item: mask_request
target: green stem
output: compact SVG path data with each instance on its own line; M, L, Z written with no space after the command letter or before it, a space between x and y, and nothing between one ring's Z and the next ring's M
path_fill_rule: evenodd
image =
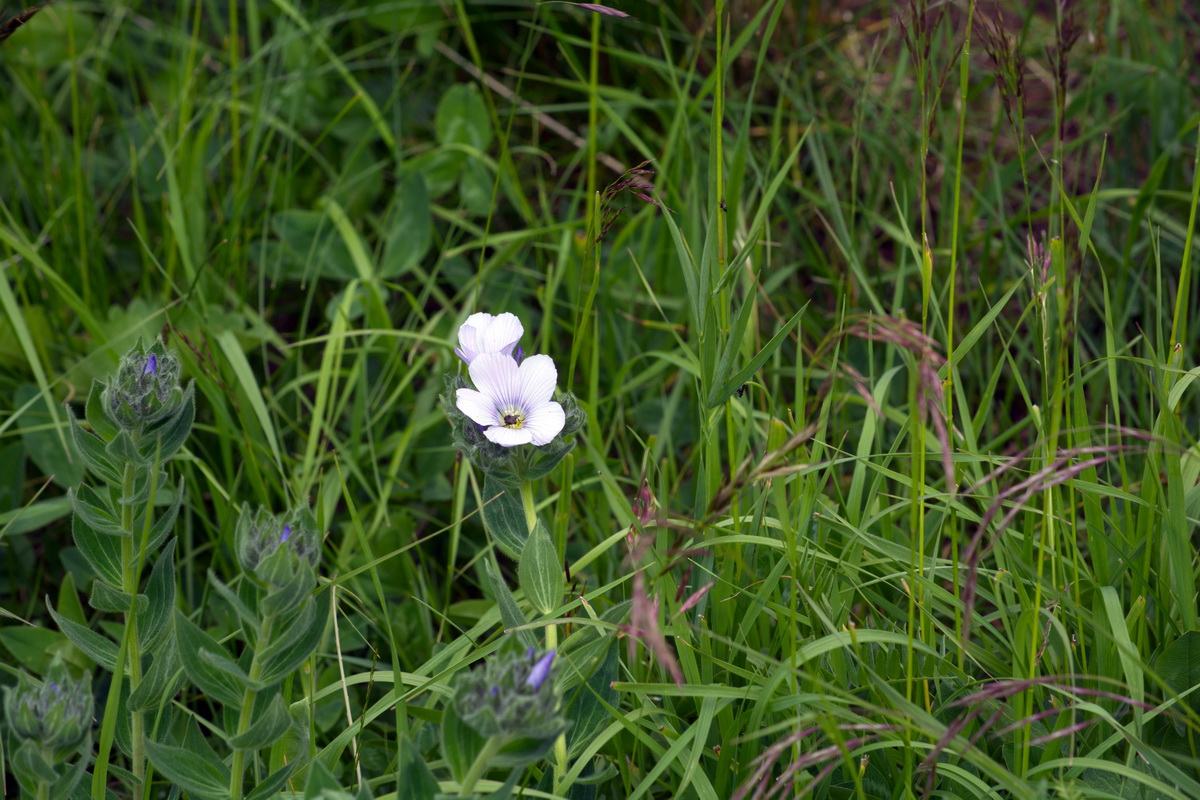
M537 519L531 482L527 481L521 484L520 493L528 531L532 534L536 527Z
M136 466L132 463L126 463L123 477L121 521L123 534L121 541L122 555L122 589L131 599L131 608L125 615L128 643L129 690L131 694L139 685L142 677L141 670L140 645L138 637L137 618L133 603L138 594L139 570L139 549L134 547L134 509L132 500L136 489ZM144 711L131 712L132 773L139 787L144 781L145 768L144 741ZM149 503L146 514L150 513Z
M502 747L503 743L503 737L488 737L484 748L480 751L464 779L459 791L458 797L470 797L474 791L474 787L487 771L489 764Z
M43 781L39 781L37 787L35 795L37 800L50 800L50 785Z
M252 686L258 682L262 671L262 665L258 656L269 642L274 616L266 616L256 642L248 676ZM245 763L246 749L235 749L231 763L230 796L231 800L241 800L243 791L243 778ZM257 693L254 688L247 688L244 693L237 728L236 735L244 734L250 727L253 717L253 709Z

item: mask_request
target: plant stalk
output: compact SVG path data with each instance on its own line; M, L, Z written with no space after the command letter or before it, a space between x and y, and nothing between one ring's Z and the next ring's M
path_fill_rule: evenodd
M470 797L474 791L474 787L486 772L489 763L499 751L503 743L502 737L489 737L483 749L480 751L464 779L459 791L458 797Z
M257 639L248 675L252 685L258 681L262 670L260 654L269 642L274 616L265 616L260 634ZM241 800L243 793L243 776L245 769L246 749L234 749L231 765L230 792L230 800ZM247 688L243 696L236 734L240 736L248 730L252 722L254 704L257 694L255 689Z

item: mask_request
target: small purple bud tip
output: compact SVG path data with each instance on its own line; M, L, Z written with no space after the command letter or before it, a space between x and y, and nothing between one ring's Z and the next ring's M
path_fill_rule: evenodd
M49 684L49 688L52 692L57 693L58 691L58 687L57 683L51 683Z
M287 542L291 534L291 528L290 524L286 524L283 529L281 539L281 543Z
M533 667L525 683L536 690L540 688L550 674L551 667L555 656L555 651L551 650L541 657Z
M513 357L515 362L519 364L523 357L523 350L522 346L518 344L515 349L513 353Z
M147 359L143 375L144 374L156 374L157 364L155 354L151 353Z
M499 686L493 686L490 691L490 696L494 697L498 694L499 690Z
M526 658L529 660L533 660L534 655L536 651L535 647L531 646L527 649Z

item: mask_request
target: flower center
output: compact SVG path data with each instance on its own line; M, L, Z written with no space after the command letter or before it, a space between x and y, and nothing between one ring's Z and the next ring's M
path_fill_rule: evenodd
M500 410L500 416L502 421L503 427L511 429L521 429L525 421L525 415L522 410L514 406L510 406Z

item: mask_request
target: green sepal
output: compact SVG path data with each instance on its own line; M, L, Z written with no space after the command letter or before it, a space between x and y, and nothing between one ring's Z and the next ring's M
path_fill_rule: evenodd
M250 637L253 641L262 630L257 616L230 587L220 580L210 568L208 572L208 584L225 600L238 618L254 636Z
M243 696L249 684L249 679L237 664L229 658L219 643L189 620L182 612L175 610L175 628L179 649L179 655L189 679L204 692L228 708L241 708Z
M439 784L415 746L407 736L400 736L398 744L397 798L408 800L434 800L440 789Z
M135 599L128 593L116 589L105 580L97 578L93 582L92 591L89 597L89 604L94 610L116 613L129 613L132 599L136 614L143 612L148 605L148 601L145 595L137 595Z
M171 782L189 793L206 800L222 800L229 797L230 771L214 754L210 757L194 746L178 747L160 743L147 739L145 743L147 754L157 770ZM200 737L189 737L192 741Z
M303 600L309 596L316 582L312 569L305 563L298 563L298 559L285 547L281 547L260 563L260 576L263 569L271 570L280 565L287 565L279 568L291 570L292 574L287 578L278 570L273 570L280 580L268 579L272 587L261 603L261 611L264 616L280 616L296 608Z
M230 747L240 750L258 750L269 746L283 736L291 725L291 719L287 705L284 701L281 693L276 692L265 707L261 709L256 707L250 727L243 733L230 737L228 741Z
M559 562L556 549L546 529L539 521L525 543L518 566L518 575L520 584L532 606L542 614L548 614L560 605L566 586L563 566Z
M25 741L10 756L9 763L15 776L19 783L23 787L32 795L34 788L40 784L56 782L60 776L46 757L44 750L32 741Z
M245 800L267 800L275 797L282 787L301 765L299 762L292 762L285 765L262 781L252 792L245 796Z
M195 417L195 381L190 381L184 391L181 405L172 414L159 424L144 431L138 445L139 456L143 463L151 463L157 458L160 463L165 463L180 449L190 433Z
M134 712L145 711L157 708L176 694L181 686L184 675L174 637L167 637L161 645L155 648L149 668L145 670L141 681L128 700L129 710Z
M46 600L47 608L63 633L76 647L100 666L110 672L115 672L119 650L117 645L107 638L90 630L85 626L65 618L54 609L47 595Z
M97 435L84 429L76 417L71 405L66 404L70 425L71 434L77 450L83 458L85 463L94 474L106 483L120 485L122 478L118 464L119 462L114 462L107 452L107 443Z
M292 641L285 647L274 651L269 647L259 659L262 666L261 681L266 687L286 677L314 652L324 634L330 615L330 605L331 591L322 591L312 601L315 607L311 621L303 629L303 634Z
M72 515L72 533L76 545L98 577L114 585L123 583L122 568L121 538L116 535L98 532L86 523L80 515Z
M172 539L163 550L153 566L144 597L149 601L147 607L138 613L138 627L142 649L155 647L163 634L169 632L171 615L175 605L176 597L175 570L173 560L176 540Z
M455 702L448 702L444 707L441 725L441 747L443 755L454 779L460 782L465 778L477 756L484 746L486 739L462 720L455 709Z
M486 529L503 552L511 558L517 559L522 551L528 536L528 528L521 502L514 492L505 488L492 474L485 474L482 496L483 504L482 513Z
M536 647L538 642L532 631L519 628L527 622L511 590L497 571L489 557L484 562L485 573L495 597L502 621L507 629L517 629L515 633L523 648Z
M93 380L85 406L85 420L102 440L108 441L115 437L120 428L112 422L104 411L102 397L105 384L101 381Z
M525 474L526 480L535 480L549 475L574 448L577 441L573 438L560 437L554 440L549 444L539 449L540 458L534 463L530 465Z

